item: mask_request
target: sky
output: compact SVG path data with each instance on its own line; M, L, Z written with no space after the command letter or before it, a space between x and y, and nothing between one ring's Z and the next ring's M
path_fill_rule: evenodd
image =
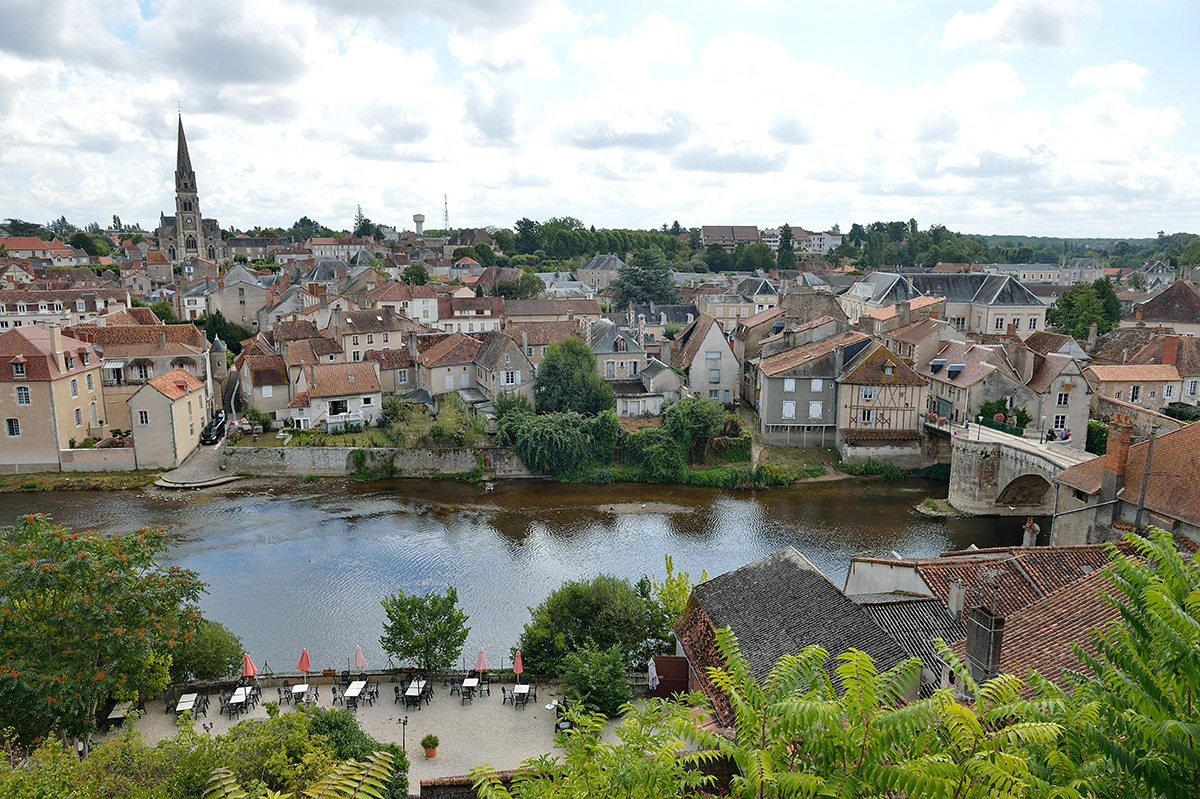
M358 206L375 222L413 229L412 214L423 213L428 228L440 227L446 197L451 227L512 226L517 219L571 215L598 228L790 223L811 230L896 218L970 233L1151 238L1158 230L1200 232L1200 97L1194 35L1200 28L1200 4L1190 0L774 0L647 2L532 0L0 0L0 218L109 224L112 216L153 229L161 212L173 214L176 114L182 114L204 214L227 228L290 226L303 215L334 228L349 228Z

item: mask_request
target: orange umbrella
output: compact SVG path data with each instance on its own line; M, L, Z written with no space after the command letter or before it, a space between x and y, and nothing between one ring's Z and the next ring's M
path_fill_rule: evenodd
M479 673L485 672L488 668L488 667L483 648L481 648L476 662L475 671Z
M247 652L244 656L242 674L243 677L255 677L257 673L257 669Z
M310 659L306 647L302 652L297 668L300 671L304 672L306 676L310 669Z
M523 665L521 652L517 651L515 656L513 670L516 675L518 675L518 683L520 682L519 677L523 672Z
M355 669L365 669L367 666L365 659L361 650L361 646L359 644L356 648L354 663Z

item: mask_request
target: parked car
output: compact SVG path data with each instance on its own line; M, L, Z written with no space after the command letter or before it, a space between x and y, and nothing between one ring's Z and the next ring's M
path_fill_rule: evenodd
M224 412L219 412L219 418L214 418L212 422L203 430L199 439L201 444L216 444L225 434L225 427Z

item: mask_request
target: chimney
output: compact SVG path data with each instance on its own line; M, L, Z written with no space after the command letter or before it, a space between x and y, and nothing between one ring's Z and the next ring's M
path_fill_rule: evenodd
M160 331L159 336L159 343L158 345L160 349L166 349L166 338L165 331Z
M1179 336L1165 336L1161 361L1161 365L1174 365L1177 363L1180 341Z
M947 601L948 605L948 611L953 619L960 622L962 619L967 586L963 581L956 579L949 584L949 592Z
M1109 424L1106 453L1104 457L1100 501L1109 501L1115 499L1117 494L1124 485L1132 430L1131 420L1128 415L1116 414Z
M911 320L911 305L910 301L906 300L897 304L897 315L899 318L899 327L904 327L910 324Z
M667 339L664 338L661 342L660 351L663 362L669 366L671 364L674 342L673 340Z
M1006 336L1010 338L1016 337L1017 333L1016 324L1011 322L1006 325Z
M521 345L523 353L528 353L528 334L527 329L523 327L521 330Z
M1144 326L1143 317L1143 309L1140 305L1135 308L1135 319L1138 327Z
M319 295L319 307L322 309L326 309L328 306L328 299L327 294L322 290Z
M999 675L1000 671L1002 644L1005 621L1003 617L984 607L970 608L966 614L966 662L972 677L978 683L982 683Z
M1087 349L1090 353L1096 346L1098 335L1098 323L1092 322L1089 328L1087 340Z
M63 350L62 333L60 325L55 324L50 327L50 342L52 354L58 369L61 371L65 371L65 363Z

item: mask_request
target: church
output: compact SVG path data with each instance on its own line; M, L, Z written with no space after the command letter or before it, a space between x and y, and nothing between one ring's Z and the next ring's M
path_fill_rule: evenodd
M160 215L160 224L158 230L159 248L173 264L197 257L216 263L222 263L229 259L218 220L201 217L195 174L192 168L181 117L178 126L177 163L175 174L176 198L176 212L174 216Z

